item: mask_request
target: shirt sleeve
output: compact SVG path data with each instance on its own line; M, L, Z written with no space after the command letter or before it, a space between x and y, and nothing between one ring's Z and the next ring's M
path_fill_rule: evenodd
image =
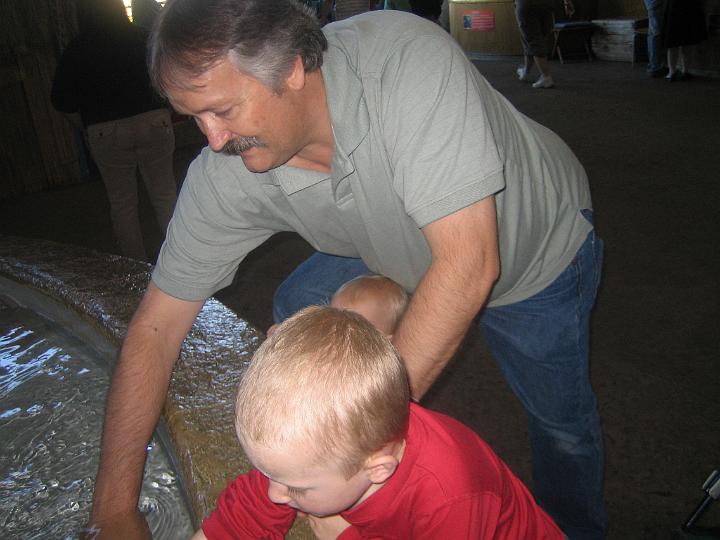
M190 166L152 276L153 282L164 292L176 298L191 301L205 300L217 291L231 283L239 265L246 255L276 232L285 228L265 207L262 183L254 178L243 178L249 174L239 157L232 159L217 156L206 148Z
M388 58L381 80L385 143L394 167L394 189L404 202L406 211L420 228L505 188L502 162L497 136L491 126L493 91L456 45L435 35L424 35L404 41Z
M202 522L202 530L209 540L266 540L283 539L295 520L296 511L288 506L275 504L267 497L268 479L254 470L246 474L239 476L225 488L218 498L215 511Z

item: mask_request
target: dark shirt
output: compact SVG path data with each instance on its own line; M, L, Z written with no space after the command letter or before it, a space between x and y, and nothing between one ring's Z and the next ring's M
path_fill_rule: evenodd
M62 55L57 67L51 97L53 106L61 112L72 113L79 112L85 126L129 117L163 107L162 102L152 89L146 67L146 50L147 32L129 22L125 28L108 32L92 32L82 33L72 40Z

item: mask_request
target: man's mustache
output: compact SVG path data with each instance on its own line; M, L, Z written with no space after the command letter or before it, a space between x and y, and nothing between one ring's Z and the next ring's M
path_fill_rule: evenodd
M246 137L240 136L228 140L222 149L222 152L228 155L236 156L241 154L243 152L255 147L265 147L264 143L259 139L255 137Z

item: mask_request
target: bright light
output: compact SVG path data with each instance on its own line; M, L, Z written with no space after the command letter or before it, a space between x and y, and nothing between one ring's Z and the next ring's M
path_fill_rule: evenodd
M132 0L123 0L124 5L127 13L128 18L132 21L133 20L132 13L132 8L131 6ZM155 0L161 7L165 5L166 1L167 0Z

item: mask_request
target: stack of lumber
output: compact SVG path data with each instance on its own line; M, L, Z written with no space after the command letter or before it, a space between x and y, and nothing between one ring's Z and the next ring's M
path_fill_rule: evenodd
M593 52L598 59L603 60L632 62L634 57L635 34L637 30L647 27L647 19L642 19L627 17L619 18L597 19L592 20L595 30L591 39Z

